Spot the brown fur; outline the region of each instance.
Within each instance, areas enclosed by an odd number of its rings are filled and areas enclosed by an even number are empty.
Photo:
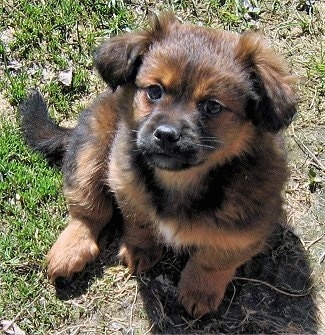
[[[103,95],[83,114],[70,140],[64,160],[65,192],[69,206],[70,218],[68,224],[47,256],[49,278],[69,277],[95,258],[99,251],[97,241],[104,226],[110,221],[113,211],[112,202],[114,197],[123,215],[124,223],[119,258],[136,274],[151,267],[161,258],[163,244],[168,244],[177,249],[191,250],[191,256],[181,276],[178,297],[188,312],[196,317],[216,310],[222,300],[226,287],[238,267],[260,251],[281,214],[281,192],[287,175],[285,157],[278,131],[288,125],[295,112],[295,96],[291,87],[292,79],[284,69],[282,60],[268,47],[260,36],[250,32],[240,35],[179,23],[171,13],[154,19],[147,30],[117,36],[107,40],[96,50],[95,61],[99,72],[111,88]],[[159,98],[153,98],[150,89],[154,84]]]

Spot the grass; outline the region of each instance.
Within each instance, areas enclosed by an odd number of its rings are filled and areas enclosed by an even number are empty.
[[[238,283],[231,288],[219,316],[201,320],[190,320],[176,304],[176,281],[179,267],[172,255],[167,255],[163,265],[167,268],[166,275],[155,271],[139,279],[129,278],[126,270],[118,265],[114,256],[116,245],[110,246],[93,265],[89,266],[71,282],[56,290],[47,280],[44,261],[47,252],[65,223],[67,215],[62,192],[62,177],[60,171],[50,168],[39,155],[30,152],[20,136],[17,106],[33,87],[39,87],[50,105],[50,113],[59,122],[71,122],[89,100],[104,87],[93,69],[91,56],[95,47],[103,37],[143,26],[148,12],[172,8],[181,19],[199,24],[236,31],[259,28],[272,40],[272,44],[286,56],[295,73],[307,79],[300,86],[300,116],[295,125],[295,135],[321,163],[324,158],[324,120],[325,44],[320,39],[325,30],[321,1],[316,1],[313,11],[296,11],[305,1],[251,1],[251,9],[238,0],[188,0],[145,2],[115,0],[75,1],[70,0],[54,1],[3,0],[0,5],[0,147],[0,320],[11,320],[28,334],[123,333],[143,334],[151,328],[156,333],[176,329],[181,333],[201,332],[247,332],[272,330],[276,329],[298,331],[299,318],[295,319],[286,310],[289,298],[275,296],[276,301],[284,301],[270,311],[266,307],[271,300],[266,289],[248,282]],[[323,188],[324,171],[308,152],[300,150],[292,135],[287,142],[292,160],[291,168],[292,174],[286,194],[289,221],[294,225],[309,253],[313,270],[316,277],[320,278],[324,274],[320,260],[325,248],[322,239],[316,240],[324,233]],[[318,278],[316,289],[317,295],[314,299],[321,308],[325,302],[324,281]],[[286,241],[283,246],[278,246],[271,259],[278,259],[282,251],[287,255],[295,248],[301,250],[296,245],[290,249]],[[72,80],[69,86],[58,80],[60,72],[72,70]],[[259,299],[260,313],[252,310],[248,301],[253,291]],[[299,302],[291,308],[297,312],[307,313],[300,306],[312,304],[311,300]],[[288,328],[284,313],[288,314],[296,328]],[[270,279],[271,273],[280,271],[271,267],[262,280]],[[301,258],[293,256],[287,266],[301,262]],[[248,268],[243,268],[242,277],[254,272]],[[301,321],[301,329],[315,329],[305,324]],[[286,285],[281,278],[280,285]]]
[[[14,5],[9,1],[4,1],[2,7],[2,30],[14,38],[9,38],[8,43],[2,43],[2,55],[5,67],[5,79],[0,86],[9,88],[6,93],[10,102],[16,105],[26,94],[26,86],[32,87],[44,83],[44,91],[50,93],[50,103],[62,113],[69,113],[71,101],[75,101],[89,92],[89,85],[87,85],[92,68],[92,62],[91,55],[94,49],[97,39],[103,35],[117,33],[126,27],[127,23],[132,22],[131,14],[125,10],[120,1],[112,2],[110,6],[104,1],[82,2],[65,0],[60,2],[48,1],[41,3],[34,1],[20,1]],[[43,78],[50,75],[54,77],[60,72],[73,67],[73,77],[72,84],[68,89],[55,80],[49,81]],[[12,68],[12,62],[18,62],[19,70]]]
[[[310,59],[310,63],[309,65],[307,74],[309,79],[314,82],[317,82],[317,86],[316,88],[319,93],[320,97],[324,97],[325,95],[325,42],[324,42],[320,44],[320,50],[319,54],[315,57],[316,56],[312,56]]]
[[[0,308],[1,319],[5,318],[14,319],[20,313],[30,313],[30,317],[23,323],[23,328],[32,329],[34,334],[43,334],[42,329],[40,332],[36,331],[40,324],[57,324],[52,311],[55,305],[55,314],[59,313],[63,316],[67,316],[67,308],[62,303],[57,302],[45,311],[43,303],[50,304],[54,301],[53,292],[40,284],[45,278],[43,259],[49,245],[62,225],[66,215],[63,197],[59,191],[62,186],[61,173],[48,167],[42,158],[27,151],[16,125],[1,119],[0,130],[1,134],[0,143],[0,195],[0,215],[2,219],[0,231],[0,260],[1,286],[0,297],[1,301]],[[53,222],[53,217],[55,221],[54,229],[48,230],[49,225]],[[38,316],[33,318],[33,314]]]

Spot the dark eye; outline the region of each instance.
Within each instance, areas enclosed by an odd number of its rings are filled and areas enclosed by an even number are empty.
[[[149,98],[150,99],[154,101],[154,100],[158,100],[162,97],[163,93],[163,88],[159,85],[151,85],[146,88],[147,92],[147,95]]]
[[[200,103],[200,107],[201,111],[207,114],[214,115],[218,114],[222,109],[222,106],[218,101],[214,100],[207,100]]]

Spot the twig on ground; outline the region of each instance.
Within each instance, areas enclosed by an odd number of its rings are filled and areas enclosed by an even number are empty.
[[[85,324],[72,325],[65,328],[61,330],[56,332],[55,334],[58,335],[63,334],[67,334],[67,333],[69,330],[71,334],[75,334],[79,332],[81,328],[88,326],[88,323],[83,323]]]
[[[318,262],[319,264],[323,263],[323,262],[325,259],[325,252],[323,252],[319,258]]]
[[[152,323],[152,325],[150,327],[143,335],[147,335],[147,334],[151,333],[151,331],[155,325],[155,323]]]
[[[291,127],[293,136],[296,142],[303,152],[309,156],[317,165],[316,167],[318,167],[324,174],[325,172],[325,167],[323,164],[309,148],[304,144],[302,140],[300,140],[298,136],[295,133],[294,126],[292,125]]]
[[[302,297],[306,296],[310,294],[310,287],[306,292],[302,293],[292,293],[278,288],[268,283],[261,280],[251,278],[241,277],[233,277],[234,280],[240,280],[257,283],[262,284],[284,295],[290,296],[293,297]]]
[[[134,307],[135,305],[138,293],[138,286],[136,285],[135,293],[134,298],[132,303],[130,313],[129,324],[130,330],[132,326],[133,316]]]
[[[309,243],[306,247],[307,250],[312,246],[321,240],[325,235],[325,233],[322,234],[314,240]]]
[[[234,292],[231,299],[226,311],[223,316],[224,317],[227,315],[233,302],[234,298],[236,294],[236,288],[234,284],[233,283],[232,281],[231,283],[233,287],[234,291]]]

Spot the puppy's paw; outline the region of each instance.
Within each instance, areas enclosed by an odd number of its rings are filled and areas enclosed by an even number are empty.
[[[208,288],[197,290],[193,289],[189,286],[184,285],[181,282],[178,289],[179,293],[179,300],[186,310],[188,314],[196,318],[200,317],[208,313],[213,312],[217,310],[224,296],[224,292],[217,290],[212,290],[214,289],[209,290]]]
[[[189,314],[197,318],[211,312],[215,312],[218,308],[222,301],[228,284],[232,278],[234,273],[234,269],[220,271],[214,270],[205,270],[200,267],[195,267],[190,263],[185,268],[182,273],[178,288],[179,296],[179,300]]]
[[[82,270],[86,264],[94,260],[99,253],[99,249],[96,241],[87,228],[77,225],[73,225],[69,224],[66,228],[60,235],[55,243],[47,255],[48,275],[51,281],[53,281],[60,277],[68,278],[73,274]]]
[[[153,266],[159,261],[162,256],[163,251],[161,246],[154,246],[146,248],[141,249],[140,247],[136,247],[129,244],[124,241],[121,243],[119,252],[118,256],[122,263],[129,268],[130,272],[134,274],[138,274],[149,269]]]

